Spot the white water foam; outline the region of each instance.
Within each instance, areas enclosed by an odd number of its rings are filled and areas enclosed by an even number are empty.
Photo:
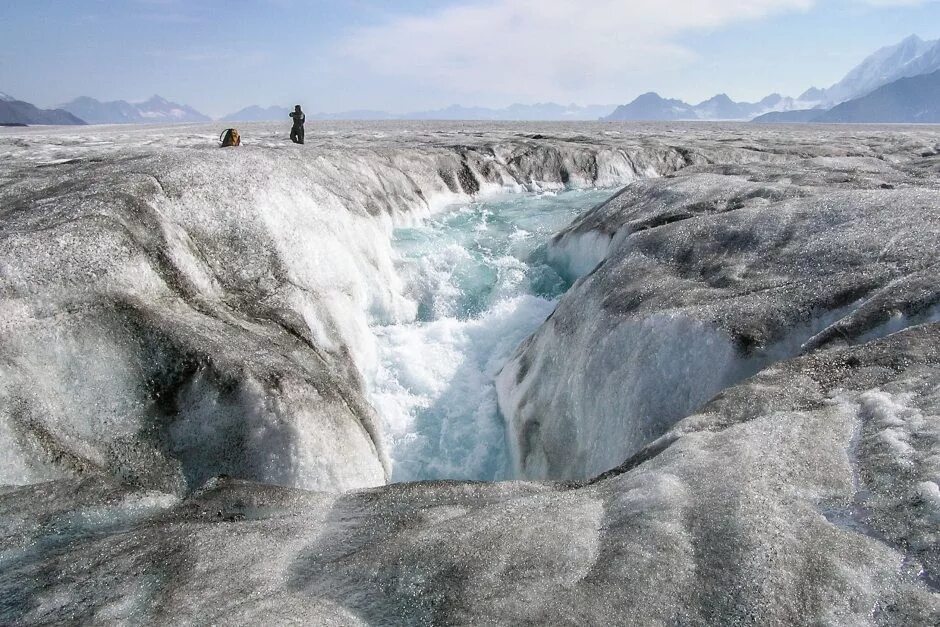
[[[398,270],[405,283],[405,295],[415,303],[416,315],[409,322],[372,326],[378,342],[378,364],[367,377],[373,403],[382,418],[387,450],[391,459],[393,481],[432,479],[500,480],[512,476],[504,422],[498,411],[494,379],[518,345],[549,316],[568,283],[547,264],[545,246],[551,234],[569,222],[578,213],[609,197],[610,191],[569,191],[559,193],[515,194],[457,206],[418,225],[397,229],[393,244],[399,257]]]

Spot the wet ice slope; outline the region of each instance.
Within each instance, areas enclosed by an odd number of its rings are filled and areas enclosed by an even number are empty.
[[[95,622],[314,622],[330,624],[937,624],[940,620],[940,327],[937,320],[940,133],[930,128],[758,128],[737,125],[500,127],[380,125],[336,129],[298,150],[258,125],[238,152],[204,148],[210,129],[105,130],[97,137],[39,130],[0,131],[0,265],[3,334],[0,338],[0,440],[5,444],[0,498],[0,623]],[[467,401],[499,354],[514,356],[498,377],[513,473],[573,481],[381,484],[388,478],[382,443],[395,432],[385,401],[397,406],[405,434],[423,419],[421,403],[453,411],[452,436],[468,426]],[[499,191],[611,185],[657,174],[574,220],[533,257],[524,238],[513,239],[480,200]],[[508,345],[525,325],[495,321],[517,295],[544,300],[525,324],[550,316],[514,354]],[[416,353],[434,369],[461,359],[472,364],[426,395]],[[438,456],[411,471],[446,474],[450,440],[399,450]],[[575,277],[581,277],[552,311],[548,299]],[[447,213],[443,206],[474,196],[467,209]]]
[[[498,414],[494,378],[518,345],[546,319],[568,284],[546,260],[545,245],[553,234],[586,208],[609,198],[611,191],[572,191],[505,195],[450,208],[420,224],[396,230],[392,246],[400,256],[399,270],[405,297],[415,304],[415,317],[390,325],[377,325],[373,329],[378,341],[378,366],[369,379],[372,397],[382,423],[394,481],[449,478],[488,480],[512,477],[502,417]]]
[[[586,478],[615,466],[724,388],[774,362],[832,342],[855,343],[940,317],[940,181],[918,171],[920,156],[913,164],[864,156],[804,159],[791,163],[693,167],[665,180],[639,182],[581,218],[554,239],[548,255],[574,275],[593,267],[565,297],[553,315],[500,374],[501,405],[515,439],[511,442],[519,472],[529,478]]]

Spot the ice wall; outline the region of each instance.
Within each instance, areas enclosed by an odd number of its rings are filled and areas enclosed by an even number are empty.
[[[582,276],[540,330],[525,342],[498,378],[501,410],[506,417],[518,473],[530,478],[588,478],[620,463],[726,387],[781,359],[831,343],[861,343],[935,318],[940,289],[934,251],[940,247],[940,213],[935,190],[918,188],[918,177],[867,159],[800,159],[786,165],[753,164],[738,167],[732,176],[723,168],[695,168],[666,179],[637,182],[609,201],[582,216],[553,239],[550,257],[572,276]]]

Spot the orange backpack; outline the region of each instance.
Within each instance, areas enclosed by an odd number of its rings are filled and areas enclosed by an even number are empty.
[[[240,135],[236,129],[231,128],[224,130],[220,138],[223,147],[240,146]]]

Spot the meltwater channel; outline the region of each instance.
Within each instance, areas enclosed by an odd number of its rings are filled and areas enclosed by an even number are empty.
[[[392,463],[392,482],[435,479],[496,480],[512,477],[504,422],[498,411],[494,378],[519,344],[546,319],[569,284],[546,260],[546,245],[552,234],[567,225],[575,216],[611,196],[612,190],[576,190],[556,193],[513,194],[453,207],[416,226],[397,229],[393,241],[407,296],[417,304],[417,317],[409,323],[372,327],[378,341],[379,364],[369,384],[372,401],[382,418],[386,448]]]

